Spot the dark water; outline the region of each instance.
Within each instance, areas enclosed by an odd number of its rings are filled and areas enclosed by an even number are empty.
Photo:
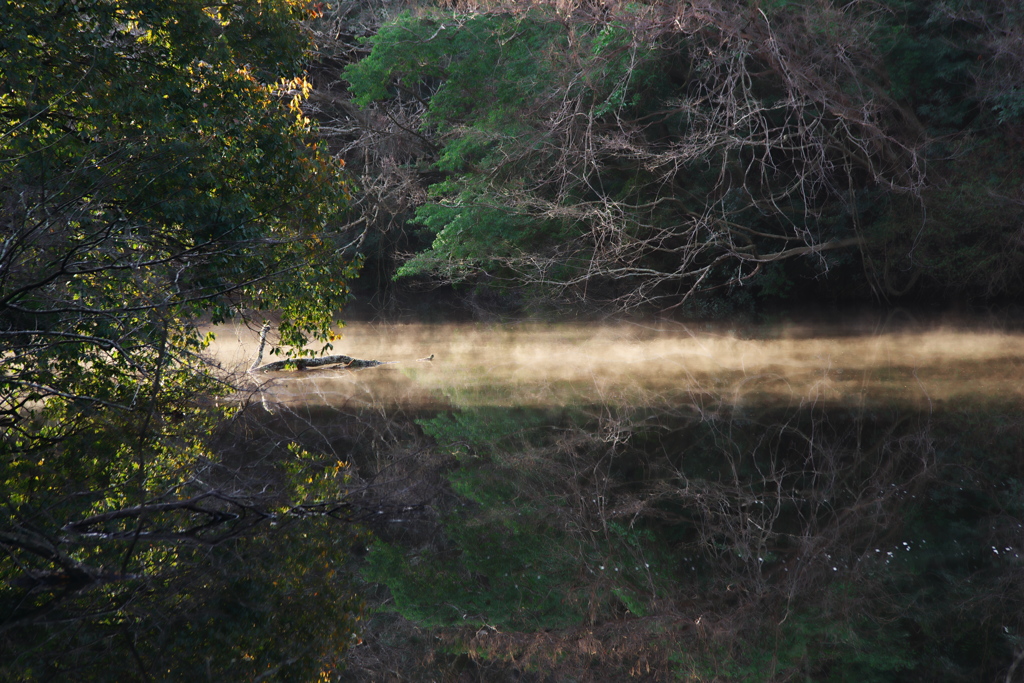
[[[347,457],[380,499],[421,508],[416,518],[381,525],[363,574],[381,607],[350,659],[353,680],[403,666],[441,674],[591,680],[1017,680],[1024,651],[1024,335],[995,328],[860,330],[783,326],[736,331],[650,323],[611,325],[352,325],[335,352],[397,362],[370,370],[285,373],[264,377],[253,395],[265,408],[264,425],[319,452]],[[251,347],[220,335],[220,355],[244,364]]]

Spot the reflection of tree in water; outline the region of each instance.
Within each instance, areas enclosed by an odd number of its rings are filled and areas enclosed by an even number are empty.
[[[117,657],[124,672],[172,659],[183,677],[203,652],[213,668],[275,663],[274,679],[301,679],[304,661],[328,667],[331,644],[348,637],[357,590],[374,606],[340,679],[384,680],[389,671],[411,681],[466,674],[481,680],[601,680],[686,678],[905,680],[907,676],[939,680],[1001,680],[1019,653],[1021,598],[1021,423],[1011,410],[938,409],[930,413],[809,404],[783,408],[746,403],[741,410],[703,395],[689,405],[536,409],[489,407],[440,413],[382,408],[252,407],[221,427],[211,445],[219,460],[198,473],[210,491],[233,492],[196,501],[228,516],[246,505],[276,518],[218,543],[143,543],[146,553],[161,554],[163,571],[143,577],[119,577],[92,590],[28,591],[22,614],[60,594],[52,610],[19,623],[16,637],[45,641],[45,653],[26,646],[27,657],[49,658],[64,671],[98,672]],[[317,508],[302,516],[303,486],[348,473],[335,498],[347,521],[359,517],[378,538],[364,561],[364,540]],[[129,510],[113,517],[78,520],[80,531],[106,531],[116,558],[126,554]],[[184,517],[181,506],[150,517],[146,530],[189,532],[211,520],[206,512]],[[118,616],[106,624],[100,611],[113,605]],[[319,502],[327,499],[322,488],[304,489]],[[362,579],[351,573],[362,562]]]
[[[271,416],[256,404],[223,421],[200,457],[184,462],[189,479],[145,503],[121,506],[112,495],[103,512],[76,503],[74,495],[45,507],[20,506],[0,535],[5,558],[0,589],[0,678],[92,680],[185,679],[195,675],[258,680],[309,681],[337,670],[348,647],[355,641],[363,605],[352,580],[353,558],[365,553],[368,528],[387,538],[387,528],[420,523],[425,511],[401,497],[377,494],[371,482],[357,478],[343,456],[350,450],[344,436],[359,433],[359,425],[380,431],[373,422],[356,416],[343,423],[344,431],[332,430],[330,417],[284,411]]]
[[[906,675],[935,680],[986,680],[1005,675],[1022,650],[1018,637],[1021,619],[1021,424],[1012,411],[980,412],[968,406],[913,413],[811,404],[787,409],[747,406],[742,410],[706,403],[703,410],[646,407],[545,412],[493,408],[468,410],[419,422],[437,442],[435,453],[457,463],[447,476],[463,504],[441,513],[445,535],[431,545],[378,544],[370,554],[368,576],[390,588],[384,603],[396,616],[378,617],[365,645],[353,651],[351,662],[362,675],[409,660],[409,642],[388,649],[381,643],[401,632],[399,615],[440,638],[444,650],[465,656],[433,663],[432,671],[468,669],[487,676],[517,671],[582,680],[616,680],[631,674],[655,681],[690,676],[700,678],[905,680]],[[420,656],[434,658],[433,646],[423,644]],[[410,659],[406,672],[425,665]]]

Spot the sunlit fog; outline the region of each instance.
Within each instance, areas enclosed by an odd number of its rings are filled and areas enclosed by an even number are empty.
[[[357,323],[349,325],[329,352],[388,362],[384,366],[354,371],[334,367],[298,372],[259,373],[248,385],[260,388],[263,398],[277,402],[368,403],[427,405],[562,405],[584,403],[619,404],[710,396],[725,402],[826,402],[849,403],[903,402],[925,404],[962,397],[999,403],[1019,400],[1024,392],[1024,334],[939,328],[908,331],[839,333],[800,326],[761,327],[740,332],[699,325],[660,324],[418,324],[380,325]],[[227,369],[245,370],[255,358],[259,335],[244,327],[217,327],[210,351]]]

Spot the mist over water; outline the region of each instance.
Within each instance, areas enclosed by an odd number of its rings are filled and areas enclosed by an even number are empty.
[[[655,322],[604,324],[390,324],[352,323],[329,352],[389,362],[384,366],[354,371],[335,367],[299,372],[261,373],[256,379],[266,401],[336,406],[377,404],[431,407],[489,405],[551,407],[581,404],[633,405],[672,402],[707,396],[732,404],[798,404],[818,402],[846,405],[896,404],[919,407],[959,400],[1003,404],[1019,403],[1024,395],[1024,334],[999,330],[938,327],[880,332],[788,325],[752,328],[739,332],[703,326]],[[245,370],[256,356],[257,334],[247,328],[219,327],[210,351],[225,367]],[[431,362],[417,360],[433,355]]]

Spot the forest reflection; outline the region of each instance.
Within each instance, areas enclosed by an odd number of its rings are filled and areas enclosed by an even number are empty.
[[[471,675],[481,680],[623,680],[642,671],[644,680],[964,680],[1007,680],[1024,659],[1024,418],[1024,336],[999,329],[907,329],[880,333],[776,327],[735,332],[670,325],[355,325],[334,349],[355,357],[399,362],[371,369],[275,373],[259,378],[250,417],[275,441],[351,460],[365,496],[422,510],[417,518],[381,524],[362,573],[374,610],[361,644],[349,653],[350,680],[376,679],[398,670],[407,677]],[[255,352],[251,337],[222,335],[215,351],[228,364],[246,367]]]

